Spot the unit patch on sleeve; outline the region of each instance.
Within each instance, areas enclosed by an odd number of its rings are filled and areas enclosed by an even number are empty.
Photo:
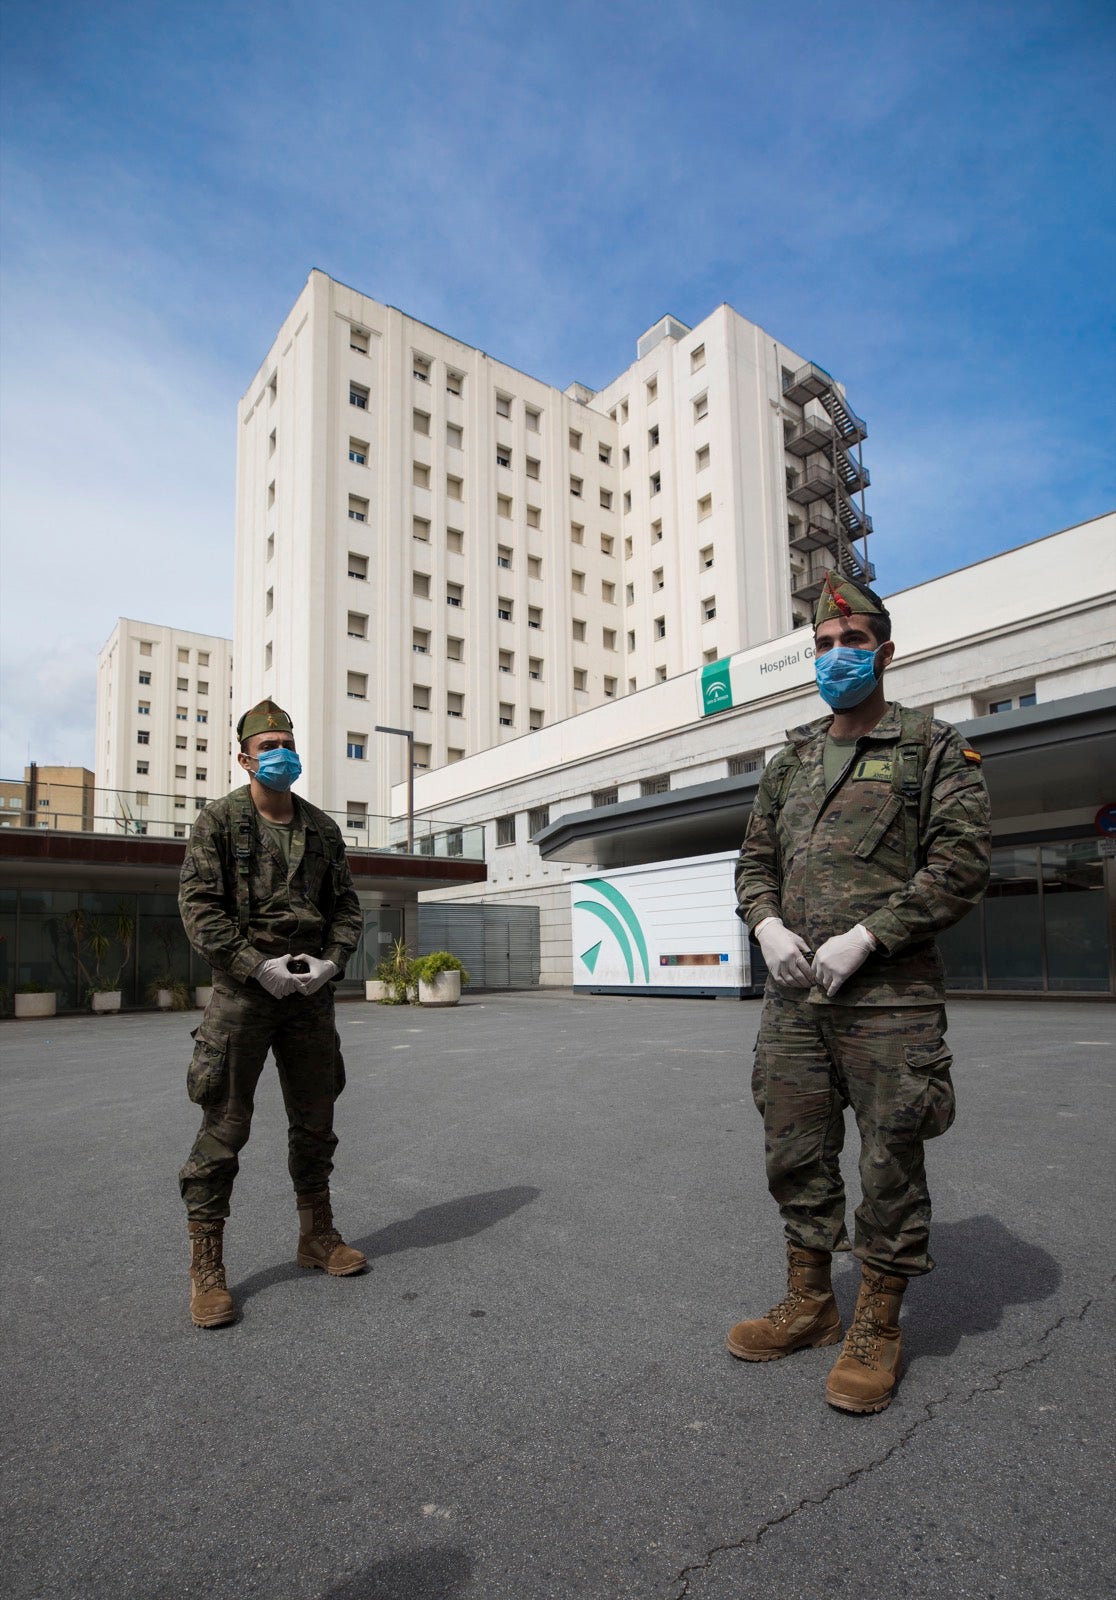
[[[889,754],[863,757],[856,765],[851,774],[852,780],[870,780],[891,782],[893,774],[893,757]]]

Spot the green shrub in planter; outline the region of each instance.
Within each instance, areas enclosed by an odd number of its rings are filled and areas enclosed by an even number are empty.
[[[419,957],[413,963],[414,976],[417,980],[430,983],[443,972],[454,971],[461,973],[461,981],[463,985],[469,982],[469,976],[460,959],[449,951],[435,951]]]

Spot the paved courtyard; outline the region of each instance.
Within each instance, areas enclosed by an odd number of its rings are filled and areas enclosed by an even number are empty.
[[[7,1405],[3,1575],[12,1600],[276,1597],[299,1600],[859,1600],[868,1595],[1006,1600],[1111,1594],[1114,1466],[1112,1193],[1116,1010],[1086,1002],[954,1004],[951,1014],[960,1110],[955,1129],[929,1149],[938,1270],[906,1296],[907,1374],[892,1408],[874,1419],[838,1415],[821,1398],[832,1349],[759,1366],[736,1363],[722,1349],[730,1322],[762,1311],[782,1293],[782,1230],[764,1189],[761,1132],[747,1086],[759,1004],[534,996],[473,996],[454,1011],[340,1007],[349,1086],[339,1106],[335,1206],[346,1235],[374,1260],[371,1275],[340,1281],[297,1270],[281,1101],[269,1067],[235,1197],[225,1253],[243,1317],[232,1330],[195,1331],[188,1320],[185,1228],[175,1180],[197,1122],[183,1090],[194,1015],[78,1018],[0,1026]],[[853,1263],[839,1257],[837,1292],[847,1313],[856,1294]]]

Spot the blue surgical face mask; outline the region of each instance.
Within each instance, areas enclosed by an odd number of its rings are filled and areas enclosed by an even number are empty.
[[[264,751],[260,754],[255,775],[263,786],[276,791],[288,791],[301,774],[302,766],[298,753],[284,746]]]
[[[850,709],[868,698],[878,681],[875,666],[877,651],[864,649],[836,646],[815,657],[815,672],[818,691],[825,702],[836,711]]]

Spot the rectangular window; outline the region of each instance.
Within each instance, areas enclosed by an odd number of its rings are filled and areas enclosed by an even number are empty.
[[[348,518],[359,523],[367,523],[369,503],[367,499],[351,495],[348,498]]]
[[[578,619],[574,619],[571,624],[573,641],[583,642],[586,637],[586,624],[584,620]]]
[[[645,797],[670,792],[670,779],[669,774],[662,774],[640,780],[640,797]]]
[[[649,428],[648,439],[649,449],[657,447],[660,442],[660,429],[658,423]]]
[[[139,715],[148,716],[150,715],[150,703],[146,701],[139,701],[138,703],[137,710]]]
[[[658,389],[657,380],[657,376],[653,376],[646,381],[646,397],[648,404],[657,398]]]
[[[702,601],[702,615],[704,621],[710,621],[715,619],[716,615],[716,602],[714,597],[708,597]]]
[[[658,640],[666,637],[666,624],[665,617],[657,617],[654,622],[655,636]]]
[[[276,497],[276,486],[274,480],[269,483],[267,493],[267,506],[269,509],[274,506]]]
[[[507,650],[500,650],[498,654],[498,670],[502,673],[512,673],[514,669],[514,652]]]
[[[361,639],[367,638],[368,616],[350,610],[347,614],[347,633],[349,637]]]
[[[430,520],[415,516],[412,521],[412,528],[413,538],[422,542],[429,542],[430,534]]]
[[[367,825],[367,803],[350,800],[346,802],[346,828],[355,831],[362,831]]]
[[[205,782],[207,777],[207,769],[203,768],[197,768],[195,774],[196,781]]]
[[[275,534],[270,534],[267,539],[266,548],[266,559],[269,563],[274,557],[275,549]]]
[[[414,629],[412,635],[412,647],[413,653],[425,655],[429,653],[429,646],[430,636],[428,630]]]
[[[142,656],[148,656],[152,655],[152,642],[141,640],[139,643],[139,654]]]
[[[430,748],[429,744],[415,742],[413,748],[413,770],[418,771],[428,770],[430,762]]]
[[[364,760],[366,752],[366,735],[351,732],[347,734],[346,753],[348,759],[359,760]]]
[[[447,747],[447,764],[452,764],[464,759],[464,749],[453,747]]]
[[[187,707],[181,705],[176,706],[175,719],[182,721],[188,720],[188,714]]]
[[[616,600],[616,586],[615,582],[607,581],[602,581],[601,589],[603,602],[607,604],[614,604]]]
[[[528,629],[542,630],[542,609],[538,607],[528,606]]]
[[[136,790],[134,798],[137,806],[147,806],[149,802],[149,792]],[[40,800],[40,806],[46,806],[50,803],[45,800]]]
[[[667,673],[665,665],[658,665],[655,670],[655,682],[666,682]]]
[[[693,413],[695,422],[703,420],[708,416],[708,394],[706,392],[695,398],[693,402]]]
[[[527,526],[536,529],[541,527],[541,511],[539,507],[528,505],[526,509],[526,520]]]
[[[414,352],[412,359],[412,374],[414,379],[424,383],[429,383],[431,368],[431,360]]]
[[[459,608],[463,607],[463,586],[457,583],[449,582],[446,589],[446,602],[448,606]]]
[[[614,651],[617,646],[617,631],[614,629],[602,629],[602,643],[604,648],[610,651]]]
[[[497,605],[497,615],[499,620],[512,621],[513,609],[513,604],[511,599],[504,597],[499,597]]]
[[[418,710],[429,710],[431,701],[431,692],[429,687],[421,684],[414,684],[412,688],[412,708]]]
[[[580,668],[575,668],[573,672],[573,687],[576,692],[585,692],[587,688],[587,673],[586,669]]]
[[[367,465],[368,455],[368,444],[364,441],[350,437],[348,448],[348,458],[352,463],[363,466]]]
[[[710,447],[706,445],[698,449],[695,455],[696,470],[699,472],[706,470],[709,466],[710,462]]]
[[[430,575],[422,572],[412,572],[412,592],[415,597],[422,598],[430,598]]]
[[[199,711],[196,716],[196,722],[199,724],[207,724],[208,720],[208,713],[204,711]]]
[[[347,672],[347,697],[362,700],[367,699],[367,674]]]
[[[571,573],[571,587],[574,592],[581,593],[585,593],[585,573],[574,569]]]
[[[497,516],[504,519],[510,519],[512,515],[513,506],[511,497],[504,495],[497,495]]]
[[[550,821],[549,806],[544,805],[530,809],[528,813],[528,837],[532,836],[549,826]]]
[[[542,728],[544,724],[544,713],[542,709],[532,708],[529,711],[529,730],[536,731]]]
[[[581,452],[582,442],[582,435],[578,430],[570,429],[569,434],[569,445],[570,449],[577,452]]]
[[[208,747],[208,743],[207,739],[199,738],[195,740],[195,749],[199,752],[206,752]]]
[[[706,495],[699,499],[697,506],[698,521],[705,520],[712,516],[712,495]]]
[[[584,543],[584,526],[576,523],[571,523],[571,542],[575,544],[580,545]]]
[[[502,546],[497,546],[497,567],[511,570],[512,564],[512,551],[510,547]]]
[[[690,360],[691,368],[692,373],[700,370],[705,366],[706,356],[704,343],[692,349]]]
[[[500,703],[498,721],[500,726],[510,727],[514,725],[514,707],[509,703]]]
[[[430,467],[424,463],[414,461],[412,468],[412,480],[413,486],[424,489],[428,489],[430,484]]]
[[[610,445],[603,443],[599,443],[598,448],[598,458],[600,463],[606,465],[611,465],[612,453],[612,449]]]
[[[702,569],[709,569],[713,567],[714,563],[714,550],[713,546],[706,546],[699,551],[699,563]]]
[[[632,496],[631,491],[625,491],[623,495],[623,510],[625,514],[630,513],[632,508]]]
[[[150,685],[151,681],[151,675],[150,671],[140,671],[138,675],[138,680],[140,685]]]
[[[447,636],[446,643],[446,656],[449,661],[464,661],[464,640],[458,637]]]
[[[541,463],[536,459],[527,457],[525,465],[526,475],[527,479],[539,480],[541,472]]]
[[[663,535],[662,520],[659,519],[651,523],[651,539],[653,543],[662,541]]]
[[[614,549],[614,540],[613,535],[601,534],[600,547],[603,554],[607,556],[612,556]]]
[[[179,692],[189,691],[189,679],[180,677],[176,681],[176,687]]]
[[[452,423],[447,423],[446,432],[446,441],[448,448],[463,449],[464,437],[464,431],[462,426]]]
[[[369,353],[369,332],[351,325],[349,336],[349,348],[357,353],[365,354]]]
[[[525,424],[526,430],[538,433],[540,430],[540,421],[541,413],[536,409],[526,405],[525,410]]]
[[[581,498],[583,489],[583,480],[575,476],[571,476],[570,481],[570,493],[572,497]]]
[[[509,418],[511,415],[511,397],[505,395],[497,394],[495,403],[496,413],[498,417]]]
[[[543,671],[543,663],[541,658],[529,658],[529,670],[528,674],[529,678],[535,681],[542,681]]]
[[[515,815],[505,816],[496,818],[496,843],[498,847],[514,845],[515,841]]]
[[[264,659],[265,672],[272,668],[273,660],[273,643],[269,641],[265,644]]]
[[[150,735],[148,731],[144,730],[137,731],[137,743],[141,745],[148,745],[150,741]]]
[[[448,691],[446,697],[446,713],[449,718],[462,719],[464,715],[464,696],[461,692]]]
[[[507,446],[497,444],[496,449],[496,463],[498,467],[511,468],[511,449]]]
[[[149,761],[145,760],[140,760],[136,762],[136,773],[139,775],[146,775],[149,771]]]
[[[421,436],[428,437],[430,432],[430,415],[422,410],[415,408],[412,413],[412,424],[414,433]]]
[[[367,410],[369,405],[370,391],[367,387],[350,381],[349,390],[349,404],[359,409]]]
[[[663,568],[653,570],[653,588],[660,591],[664,586],[665,579]]]
[[[184,825],[175,825],[173,831],[173,836],[176,838],[186,838],[186,829]]]
[[[527,559],[527,572],[529,578],[537,579],[541,579],[542,575],[542,562],[539,556],[529,555]]]
[[[190,660],[190,652],[188,648],[183,647],[178,649],[177,654],[177,661],[181,664],[188,664]]]
[[[349,577],[362,581],[367,580],[368,570],[368,558],[355,552],[349,551],[347,558],[347,573]]]
[[[187,747],[188,741],[185,735],[180,735],[176,737],[175,744],[176,748],[185,750]]]
[[[657,472],[652,474],[649,481],[650,493],[652,497],[657,496],[661,491],[661,474]]]
[[[463,490],[464,486],[462,477],[447,474],[446,483],[446,490],[447,500],[461,502],[463,499]]]
[[[728,776],[745,776],[762,772],[764,765],[763,752],[753,751],[728,757]]]
[[[606,698],[611,698],[615,697],[617,685],[617,678],[606,676],[603,681],[604,694]]]
[[[446,535],[446,550],[455,553],[461,553],[463,549],[464,534],[462,530],[447,526]]]
[[[627,647],[629,652],[634,652],[636,645],[636,635],[634,630],[629,630],[627,636]]]
[[[448,393],[459,396],[463,393],[464,375],[452,369],[447,369],[446,376],[446,389]]]
[[[613,496],[612,491],[604,489],[599,490],[599,498],[601,509],[611,510],[612,506]]]
[[[269,434],[268,443],[268,454],[269,458],[274,455],[277,447],[277,430],[273,429]]]
[[[591,795],[591,804],[595,808],[618,804],[618,787],[613,786],[593,791]]]

